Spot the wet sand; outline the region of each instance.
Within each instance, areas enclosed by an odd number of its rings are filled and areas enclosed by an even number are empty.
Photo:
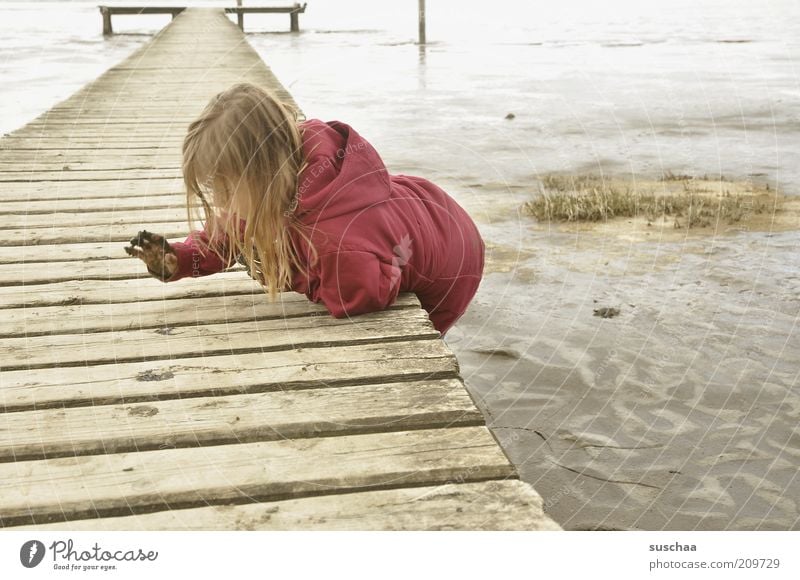
[[[474,302],[445,340],[457,354],[470,389],[481,403],[489,425],[523,475],[543,495],[547,512],[567,529],[777,529],[798,529],[800,480],[797,476],[800,453],[798,371],[800,367],[800,278],[796,268],[799,237],[795,228],[775,232],[763,218],[738,225],[750,232],[659,229],[649,240],[642,233],[647,227],[626,218],[593,225],[541,224],[526,215],[500,220],[504,208],[510,216],[529,197],[523,193],[484,190],[471,198],[474,214],[487,240],[487,272]],[[505,199],[488,213],[481,213],[482,197]],[[594,311],[606,307],[620,310],[614,318],[599,318]],[[797,215],[792,211],[780,218],[790,225]]]

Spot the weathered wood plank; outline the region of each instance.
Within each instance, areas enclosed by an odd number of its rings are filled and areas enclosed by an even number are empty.
[[[182,178],[173,177],[167,178],[156,178],[148,180],[127,180],[121,175],[117,175],[115,179],[89,181],[37,181],[15,182],[0,182],[0,201],[47,201],[59,199],[82,200],[86,199],[115,197],[127,199],[138,199],[144,196],[153,196],[164,195],[173,196],[184,193],[184,183]]]
[[[0,246],[17,246],[22,239],[29,245],[44,245],[49,244],[72,243],[104,242],[113,241],[125,242],[131,239],[138,229],[146,229],[147,224],[143,222],[141,228],[133,227],[133,234],[131,225],[112,225],[76,227],[54,227],[50,228],[38,227],[0,230]],[[159,234],[168,238],[186,236],[189,225],[184,218],[184,221],[168,222],[162,222],[158,224]],[[192,224],[192,229],[200,229],[200,223]]]
[[[123,211],[114,211],[74,212],[43,214],[31,213],[0,215],[0,230],[39,228],[46,227],[50,228],[57,227],[80,227],[100,225],[118,225],[156,223],[186,221],[187,215],[186,208],[146,208],[140,207]]]
[[[298,345],[315,346],[369,342],[406,340],[414,338],[425,340],[440,337],[423,309],[396,309],[337,319],[327,313],[283,320],[268,319],[242,322],[220,323],[150,329],[10,338],[0,338],[1,371],[40,368],[51,366],[65,367],[167,359],[177,356],[205,357],[235,353],[262,352],[294,348]],[[204,313],[197,313],[199,319]]]
[[[74,171],[97,171],[113,169],[118,166],[124,169],[166,169],[173,172],[176,167],[180,170],[181,160],[180,149],[176,147],[170,150],[158,149],[148,150],[142,149],[128,150],[126,154],[110,154],[106,151],[64,151],[60,152],[38,151],[33,157],[29,151],[18,151],[7,149],[0,150],[0,170],[4,174],[11,172],[40,172],[65,170]]]
[[[169,508],[197,507],[213,504],[275,500],[308,495],[448,483],[452,481],[477,481],[515,477],[515,473],[486,426],[475,426],[290,440],[223,445],[5,463],[0,464],[0,526],[144,513]]]
[[[164,283],[148,276],[118,280],[107,279],[99,280],[73,280],[27,286],[0,286],[0,308],[29,308],[39,306],[82,304],[108,304],[124,302],[139,302],[151,300],[169,300],[177,298],[248,294],[263,292],[258,283],[247,275],[241,267],[213,274],[213,284],[209,277],[185,278],[173,283]]]
[[[82,180],[95,174],[104,176],[111,171],[117,171],[123,175],[128,173],[139,175],[147,171],[161,170],[166,174],[177,174],[180,170],[180,160],[171,159],[138,161],[119,158],[104,158],[100,152],[93,161],[82,162],[78,161],[61,163],[57,161],[40,163],[35,161],[25,162],[0,162],[0,178],[7,178],[6,181],[14,182],[20,176],[26,176],[26,181],[39,175],[49,176],[58,173],[68,173],[68,177]]]
[[[14,264],[21,265],[25,263],[51,263],[39,265],[43,268],[48,268],[55,262],[80,262],[100,260],[131,260],[131,256],[124,252],[125,242],[90,242],[84,243],[26,246],[0,246],[0,264]],[[168,243],[185,241],[186,236],[175,238],[167,238]],[[81,277],[72,275],[72,279]]]
[[[483,424],[482,417],[459,379],[401,382],[237,395],[204,397],[122,405],[112,405],[6,413],[2,420],[4,428],[0,432],[0,462],[37,460],[47,458],[102,454],[302,438],[337,436],[378,431],[401,431],[425,428],[440,428]]]
[[[168,149],[154,147],[149,149],[107,148],[96,150],[89,149],[81,150],[72,149],[63,151],[43,150],[32,155],[29,151],[22,151],[6,148],[0,150],[0,168],[7,169],[17,166],[21,170],[29,170],[34,166],[39,166],[45,170],[49,170],[56,166],[67,164],[74,169],[88,169],[93,167],[89,164],[100,162],[107,164],[111,162],[137,164],[162,165],[166,163],[169,168],[180,164],[182,157],[180,147]]]
[[[197,115],[197,103],[190,106],[176,108],[164,106],[156,107],[144,107],[111,105],[106,107],[81,108],[65,107],[52,108],[38,118],[43,122],[74,123],[78,121],[101,122],[121,122],[125,123],[148,122],[165,123],[170,121],[178,123],[183,122],[189,124]]]
[[[20,132],[12,134],[14,138],[20,139],[21,135],[39,134],[43,137],[53,137],[53,133],[68,133],[72,135],[76,135],[75,131],[97,134],[98,129],[105,133],[113,129],[123,129],[127,131],[145,132],[156,131],[160,132],[172,130],[176,141],[180,134],[182,129],[188,126],[192,119],[187,117],[186,121],[173,119],[160,121],[145,117],[123,120],[116,114],[110,114],[106,119],[97,117],[93,119],[76,117],[68,121],[49,117],[40,122],[28,125],[25,133]],[[161,150],[161,153],[165,155],[175,154],[175,149],[171,152]],[[122,130],[117,133],[124,133]],[[54,152],[52,156],[57,156]]]
[[[122,255],[118,257],[128,259],[108,259],[85,261],[80,260],[53,262],[33,262],[0,264],[0,287],[15,286],[26,286],[72,280],[79,278],[85,280],[118,280],[132,278],[145,278],[150,276],[141,260],[124,254],[123,244],[118,242],[118,250]],[[244,270],[244,266],[236,266],[236,270]],[[135,228],[128,236],[136,235]],[[53,248],[49,244],[42,248]]]
[[[249,320],[280,319],[292,317],[328,314],[324,305],[311,302],[298,293],[280,293],[278,302],[270,303],[264,292],[244,295],[178,299],[165,302],[152,301],[109,304],[91,304],[9,309],[4,311],[0,324],[0,338],[60,334],[90,333],[136,329],[175,327],[201,324],[197,312],[203,312],[202,324],[242,322]],[[399,294],[397,299],[390,309],[407,308],[420,308],[420,302],[413,293],[404,292]],[[291,294],[300,297],[300,300],[287,298]]]
[[[170,123],[187,125],[193,121],[196,116],[197,111],[193,110],[182,113],[178,112],[174,115],[170,115],[165,112],[165,107],[153,108],[149,114],[145,111],[124,111],[110,107],[105,110],[96,110],[95,112],[83,111],[67,112],[55,114],[51,110],[47,115],[42,117],[40,123],[48,126],[67,125],[79,123],[84,124],[107,124],[111,123],[134,124],[157,124],[161,125]]]
[[[49,265],[43,265],[44,268],[49,267],[56,262],[69,262],[93,260],[107,260],[130,259],[130,255],[118,253],[123,244],[119,242],[91,242],[87,243],[29,246],[24,245],[18,246],[0,246],[0,264],[16,264],[49,262]],[[177,238],[167,238],[168,242],[175,240],[183,241]]]
[[[63,169],[59,170],[26,172],[22,171],[0,171],[0,182],[6,183],[31,182],[77,181],[86,182],[105,180],[110,180],[115,178],[124,179],[139,179],[144,180],[156,178],[169,178],[177,180],[182,178],[178,167],[172,171],[165,169],[142,169],[132,168],[130,169],[106,170],[74,170]]]
[[[61,199],[34,201],[0,201],[0,215],[18,214],[37,215],[50,215],[58,213],[64,213],[85,214],[97,212],[120,212],[145,208],[152,209],[166,209],[181,208],[185,214],[186,196],[181,192],[180,194],[164,194],[158,195],[148,194],[143,196],[82,198],[79,205],[74,199]]]
[[[131,151],[140,150],[149,150],[157,148],[163,151],[173,150],[180,147],[183,139],[177,135],[167,138],[155,140],[145,137],[131,137],[127,136],[101,139],[89,137],[74,138],[52,137],[45,135],[30,138],[13,135],[8,135],[0,139],[0,150],[11,150],[40,151],[52,150],[59,151],[84,150],[104,151],[106,147],[123,148]]]
[[[440,340],[411,340],[388,343],[372,343],[309,348],[299,345],[286,350],[223,355],[211,357],[174,357],[168,360],[110,364],[87,367],[47,368],[3,372],[0,377],[0,410],[10,412],[55,408],[144,402],[170,399],[329,387],[333,386],[426,379],[449,378],[457,375],[459,365],[452,353]]]
[[[366,530],[504,530],[555,531],[562,529],[544,513],[542,498],[531,486],[518,480],[510,479],[468,483],[448,483],[443,485],[360,492],[259,503],[211,506],[179,510],[175,509],[138,515],[77,520],[58,523],[15,527],[10,530],[65,531],[108,531],[119,530],[136,531],[175,530],[179,531],[204,530]]]
[[[137,123],[123,124],[107,124],[100,123],[95,125],[78,125],[74,126],[66,125],[27,125],[24,130],[19,130],[13,134],[17,137],[33,138],[42,136],[72,138],[91,137],[148,137],[153,140],[157,140],[162,137],[176,137],[184,134],[189,124],[171,125],[166,124],[154,125],[144,125]]]

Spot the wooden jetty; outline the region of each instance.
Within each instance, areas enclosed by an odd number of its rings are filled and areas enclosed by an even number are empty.
[[[413,294],[403,293],[390,310],[339,320],[293,291],[273,305],[240,266],[216,275],[164,284],[147,275],[142,262],[124,254],[124,244],[143,226],[178,241],[187,235],[180,169],[180,144],[188,124],[214,94],[239,80],[260,83],[292,99],[222,9],[186,8],[150,42],[57,106],[0,140],[0,521],[8,529],[114,530],[343,529],[561,529],[543,512],[541,497],[517,475],[465,388],[456,361]]]

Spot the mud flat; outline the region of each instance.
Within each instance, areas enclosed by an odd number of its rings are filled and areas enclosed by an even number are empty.
[[[545,511],[566,529],[798,529],[800,482],[797,477],[798,445],[800,338],[796,322],[800,306],[800,279],[796,268],[799,243],[797,198],[750,181],[683,176],[642,179],[563,174],[526,187],[475,188],[471,207],[487,242],[487,271],[473,305],[446,339],[456,353],[467,382],[493,430],[526,480],[543,495]],[[556,212],[537,220],[530,202],[545,193],[594,212],[606,196],[606,216],[570,221]],[[678,198],[672,211],[610,215],[608,210],[629,207],[631,197]],[[701,201],[703,210],[689,221],[686,208]],[[615,311],[609,318],[597,313]]]

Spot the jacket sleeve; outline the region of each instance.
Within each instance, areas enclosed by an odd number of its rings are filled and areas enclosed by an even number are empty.
[[[398,296],[401,278],[401,270],[397,265],[384,263],[374,252],[345,250],[338,252],[324,254],[320,256],[318,284],[312,289],[310,298],[314,302],[322,302],[335,318],[339,318],[383,310],[392,304]]]
[[[165,282],[173,282],[186,277],[196,277],[205,276],[219,272],[231,267],[236,263],[235,259],[229,262],[224,261],[229,250],[227,237],[224,233],[216,238],[214,246],[207,246],[210,238],[207,230],[196,230],[191,232],[183,242],[171,242],[170,245],[178,258],[178,266],[174,274]],[[244,229],[245,221],[240,219],[240,236]]]

